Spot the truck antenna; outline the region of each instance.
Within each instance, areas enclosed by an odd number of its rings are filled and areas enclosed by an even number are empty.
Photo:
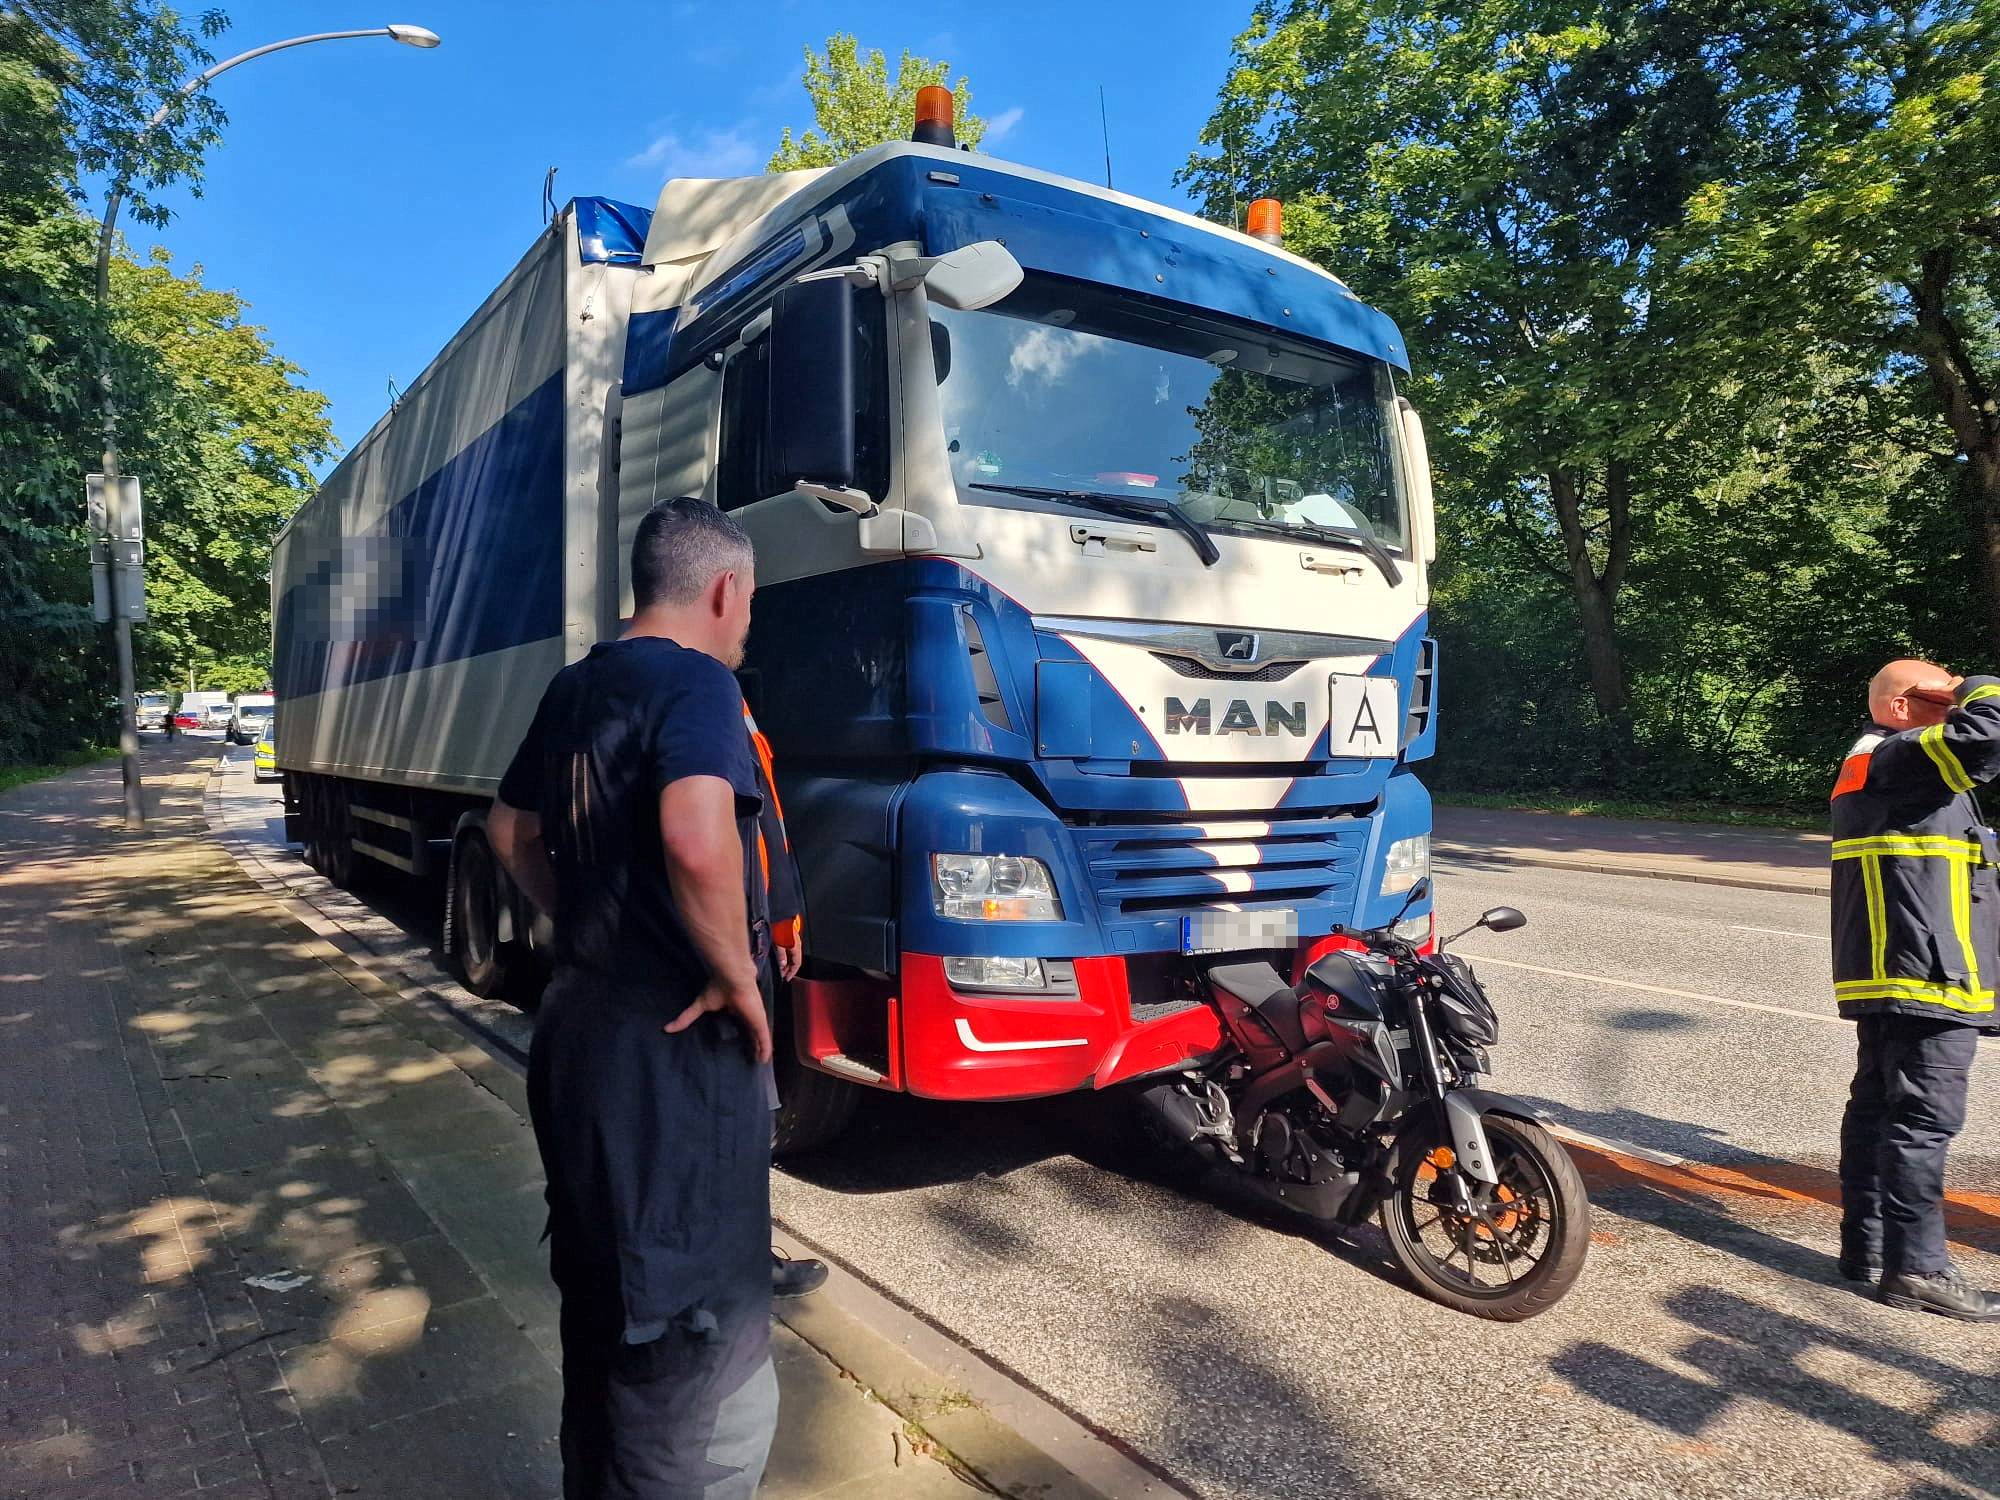
[[[1106,109],[1104,87],[1101,82],[1099,87],[1100,103],[1100,121],[1105,153],[1106,181],[1107,190],[1113,188],[1111,155],[1108,136],[1108,115]]]
[[[553,185],[559,169],[552,164],[546,171],[542,191],[543,222],[546,226],[554,218],[555,206],[553,196]]]

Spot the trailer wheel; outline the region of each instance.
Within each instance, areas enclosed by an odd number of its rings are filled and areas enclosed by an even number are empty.
[[[303,856],[308,867],[321,874],[325,874],[327,841],[322,777],[315,775],[301,776],[298,791],[303,836]]]
[[[323,854],[322,872],[331,883],[344,889],[353,885],[356,876],[357,857],[352,846],[352,822],[349,812],[349,796],[347,786],[337,778],[326,778],[321,801]]]
[[[508,989],[514,966],[510,945],[503,945],[498,937],[503,874],[482,829],[474,825],[461,830],[453,847],[447,918],[447,946],[463,985],[481,998],[498,997]]]
[[[862,1088],[799,1062],[788,1026],[776,1040],[774,1063],[780,1106],[776,1112],[772,1147],[774,1157],[781,1159],[818,1150],[834,1142],[850,1125],[860,1102]]]

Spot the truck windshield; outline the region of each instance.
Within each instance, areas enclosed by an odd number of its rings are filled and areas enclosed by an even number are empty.
[[[977,313],[930,306],[940,403],[954,479],[963,503],[1061,511],[1073,508],[1049,491],[1122,497],[1173,506],[1208,531],[1267,537],[1358,535],[1403,550],[1406,536],[1397,454],[1394,387],[1387,366],[1335,357],[1255,330],[1119,300],[1066,283],[1033,277],[1004,303]]]

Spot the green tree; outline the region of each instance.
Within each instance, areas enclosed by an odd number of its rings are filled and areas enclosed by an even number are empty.
[[[829,167],[873,146],[910,137],[917,93],[922,87],[949,84],[950,63],[917,57],[904,49],[892,84],[884,52],[873,48],[863,57],[854,34],[837,34],[828,38],[823,54],[806,47],[804,86],[812,105],[816,124],[795,138],[787,126],[767,168],[770,172]],[[969,112],[970,88],[962,75],[953,87],[956,140],[963,146],[977,147],[986,123]]]
[[[109,326],[99,319],[94,296],[95,222],[79,205],[85,176],[116,160],[131,161],[139,188],[190,173],[220,116],[200,102],[141,141],[143,121],[206,53],[171,10],[116,0],[0,5],[0,305],[0,703],[0,762],[45,760],[109,736],[113,711],[108,644],[92,621],[82,510],[83,473],[97,464],[96,358],[102,340],[114,365],[131,468],[146,485],[150,625],[138,630],[142,684],[182,680],[184,663],[244,661],[261,670],[267,539],[310,481],[310,464],[331,446],[320,397],[297,386],[295,369],[275,358],[234,297],[172,274],[165,261],[115,260]]]
[[[1957,456],[1956,498],[1965,540],[1979,565],[1988,649],[2000,654],[2000,327],[1994,298],[2000,286],[2000,7],[1991,0],[1943,0],[1890,4],[1816,0],[1810,5],[1780,6],[1772,19],[1784,44],[1766,49],[1738,86],[1757,95],[1767,127],[1763,150],[1747,172],[1711,178],[1694,196],[1687,233],[1690,281],[1713,314],[1706,338],[1735,358],[1763,360],[1771,351],[1831,347],[1889,379],[1919,373],[1938,436]]]
[[[1621,740],[1632,710],[1619,604],[1658,494],[1652,454],[1714,376],[1687,360],[1664,248],[1696,184],[1722,174],[1744,140],[1707,33],[1682,0],[1613,4],[1494,0],[1263,0],[1241,38],[1217,109],[1185,174],[1218,218],[1251,197],[1277,195],[1288,203],[1290,248],[1324,263],[1403,322],[1418,363],[1417,400],[1440,418],[1435,448],[1451,502],[1486,507],[1522,562],[1562,581],[1576,618],[1597,718]]]

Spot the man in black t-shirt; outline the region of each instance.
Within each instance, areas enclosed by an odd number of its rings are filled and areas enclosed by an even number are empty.
[[[769,1355],[768,1023],[757,977],[770,938],[755,832],[761,797],[733,668],[740,663],[749,625],[754,563],[748,536],[712,506],[686,499],[657,504],[641,521],[632,549],[633,620],[619,640],[601,643],[554,678],[502,783],[488,827],[494,850],[533,902],[555,915],[555,973],[537,1016],[529,1069],[530,1108],[547,1178],[552,1274],[562,1295],[564,1500],[745,1500],[756,1491],[775,1425],[777,1389]]]

